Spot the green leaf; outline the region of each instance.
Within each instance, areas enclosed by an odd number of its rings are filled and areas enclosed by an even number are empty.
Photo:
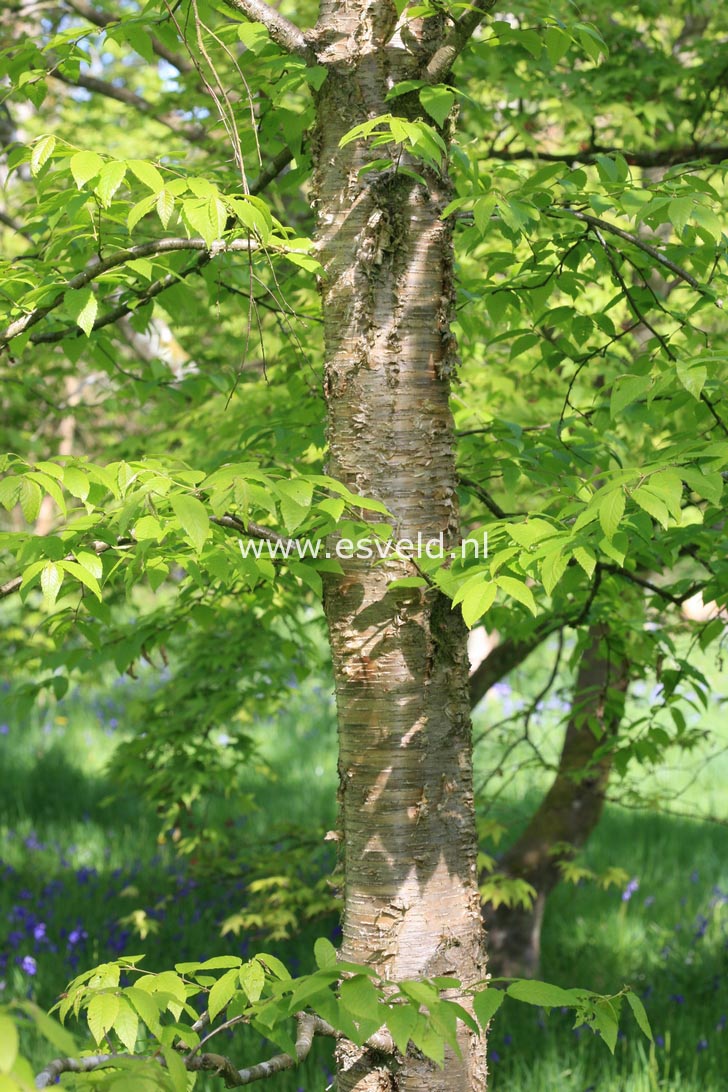
[[[571,36],[563,30],[557,27],[547,27],[543,33],[543,38],[549,59],[554,66],[566,55],[571,45]]]
[[[239,983],[252,1004],[258,1001],[265,985],[265,974],[260,963],[255,960],[251,960],[250,962],[242,966],[239,971]]]
[[[491,988],[488,988],[475,994],[473,998],[473,1008],[478,1021],[484,1030],[505,999],[505,991]]]
[[[573,556],[590,579],[594,572],[596,565],[596,559],[592,549],[580,546],[574,549]]]
[[[618,528],[625,510],[626,498],[622,487],[607,492],[601,501],[599,508],[599,519],[603,530],[608,539],[612,539]]]
[[[94,190],[104,207],[108,207],[117,191],[126,177],[126,166],[123,162],[113,161],[104,165],[99,174],[99,181]]]
[[[640,1029],[651,1043],[653,1040],[653,1035],[646,1011],[642,1001],[631,989],[626,994],[626,999],[631,1008],[637,1023]]]
[[[181,526],[197,553],[200,553],[211,532],[209,516],[203,504],[197,498],[182,495],[171,498],[171,506]]]
[[[0,1014],[0,1073],[10,1073],[15,1063],[19,1048],[19,1037],[15,1023],[8,1015]]]
[[[599,1031],[610,1052],[614,1053],[617,1041],[618,1027],[618,1021],[612,1005],[607,999],[597,1002],[594,1008],[594,1025]]]
[[[479,576],[468,582],[468,589],[462,599],[462,612],[464,621],[469,628],[490,609],[496,597],[497,591],[497,585],[481,576]]]
[[[651,375],[626,375],[618,376],[613,385],[610,406],[610,414],[612,418],[618,415],[623,409],[649,390],[652,385]]]
[[[506,576],[500,576],[496,578],[496,584],[504,591],[513,598],[524,605],[536,616],[538,609],[532,591],[524,582],[515,578]]]
[[[634,501],[645,511],[656,520],[666,529],[669,522],[669,512],[663,500],[656,496],[648,489],[644,487],[638,487],[632,491],[631,496]]]
[[[38,517],[42,500],[42,491],[34,480],[27,477],[23,477],[20,484],[19,497],[19,501],[25,520],[31,524],[35,522]]]
[[[167,190],[163,189],[158,194],[156,200],[156,209],[163,227],[167,228],[174,210],[175,200],[174,195]]]
[[[391,1034],[397,1048],[402,1054],[406,1053],[407,1047],[413,1030],[417,1022],[418,1016],[417,1008],[409,1003],[393,1003],[388,1007],[386,1017],[386,1024]]]
[[[64,307],[87,337],[91,334],[98,311],[98,302],[91,288],[87,287],[82,289],[66,291],[64,298]]]
[[[96,153],[92,151],[85,151],[75,154],[70,161],[70,169],[78,188],[81,189],[86,182],[97,175],[100,171],[104,164],[104,160]]]
[[[151,1033],[157,1038],[161,1032],[160,1025],[160,1008],[158,1003],[144,990],[134,987],[127,987],[124,992],[124,996],[130,1000],[134,1008]]]
[[[164,1046],[162,1050],[174,1092],[187,1092],[188,1076],[186,1067],[183,1059],[172,1047]]]
[[[568,556],[558,550],[547,555],[542,562],[541,573],[541,577],[546,594],[550,596],[566,570],[568,566]]]
[[[129,160],[127,165],[139,180],[156,194],[164,188],[164,180],[158,169],[151,163],[147,161],[137,160]]]
[[[57,564],[49,563],[42,569],[40,580],[44,602],[49,609],[54,605],[63,580],[63,573]]]
[[[330,969],[336,967],[338,958],[336,949],[328,939],[322,937],[316,940],[314,946],[314,955],[317,966],[321,969]]]
[[[97,580],[86,568],[74,561],[68,560],[63,560],[58,563],[62,568],[91,590],[100,601],[102,597],[101,589]]]
[[[63,479],[64,487],[74,496],[84,501],[89,494],[90,484],[88,476],[81,471],[74,467],[68,467],[64,470]]]
[[[216,1017],[229,1003],[238,988],[239,973],[237,969],[232,969],[220,977],[210,991],[208,1001],[208,1006],[210,1021],[214,1021]]]
[[[692,214],[695,204],[694,199],[687,197],[680,197],[670,201],[668,205],[668,216],[677,233],[681,235]]]
[[[707,378],[707,370],[705,366],[697,364],[691,364],[689,361],[679,360],[676,366],[676,371],[678,379],[681,384],[696,400],[700,400],[702,390]]]
[[[32,175],[36,176],[51,156],[56,144],[56,137],[52,135],[46,135],[38,140],[35,144],[31,155],[30,166]]]
[[[377,1027],[382,1022],[382,1014],[378,993],[368,976],[362,974],[346,979],[341,983],[340,992],[340,1004],[357,1019],[364,1019],[373,1021]]]
[[[533,1005],[546,1008],[568,1006],[574,1006],[574,995],[558,986],[536,980],[520,979],[508,986],[507,994],[517,1000]]]
[[[452,109],[455,99],[455,94],[450,90],[442,85],[422,87],[419,93],[419,99],[422,106],[441,128],[444,124]]]
[[[113,993],[99,993],[92,997],[87,1010],[87,1019],[89,1028],[97,1044],[101,1043],[107,1032],[111,1029],[118,1014],[120,1006],[120,997]]]
[[[124,1046],[129,1053],[134,1053],[139,1029],[139,1018],[128,1001],[124,998],[120,998],[118,1012],[113,1025],[113,1029]]]

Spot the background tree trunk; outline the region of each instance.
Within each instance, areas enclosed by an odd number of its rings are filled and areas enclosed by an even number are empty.
[[[459,540],[452,424],[448,401],[453,350],[450,322],[452,307],[451,228],[439,217],[450,196],[447,178],[412,159],[406,165],[426,178],[423,183],[390,167],[360,174],[361,167],[388,152],[358,140],[340,149],[339,139],[355,125],[392,109],[384,97],[395,82],[414,76],[421,61],[400,42],[386,45],[394,10],[384,3],[324,4],[318,39],[329,42],[331,58],[340,50],[356,54],[346,66],[332,68],[319,96],[315,156],[326,358],[330,474],[357,491],[381,500],[395,517],[398,538],[436,537],[441,531],[451,546]],[[477,878],[465,624],[436,590],[388,589],[393,579],[414,573],[410,563],[394,559],[383,564],[343,559],[344,576],[331,579],[325,601],[334,665],[340,733],[339,792],[345,876],[342,958],[370,964],[394,980],[452,974],[467,984],[484,978],[485,968]],[[462,1029],[462,1060],[449,1051],[443,1072],[413,1050],[397,1065],[381,1061],[349,1044],[339,1049],[339,1092],[482,1092],[486,1085],[485,1040]],[[441,19],[423,20],[420,35],[438,33]],[[415,95],[410,116],[422,115]],[[408,103],[401,97],[397,109],[407,115]]]
[[[572,709],[554,782],[522,834],[499,861],[499,869],[509,875],[526,880],[536,889],[536,896],[532,908],[500,906],[496,909],[486,908],[484,912],[488,930],[488,946],[491,972],[507,976],[528,976],[537,974],[540,960],[541,932],[546,899],[561,878],[560,863],[585,844],[601,817],[612,764],[609,752],[597,758],[597,753],[617,732],[623,713],[629,677],[629,663],[625,657],[610,647],[608,630],[603,622],[592,626],[581,660],[573,693]]]

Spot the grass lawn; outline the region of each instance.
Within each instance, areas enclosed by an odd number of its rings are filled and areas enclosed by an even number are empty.
[[[155,813],[129,798],[103,806],[110,789],[103,766],[124,731],[128,684],[113,686],[104,695],[72,695],[28,724],[0,723],[0,1000],[29,995],[48,1007],[76,971],[122,954],[146,952],[151,971],[217,954],[273,950],[295,973],[312,967],[311,945],[316,935],[337,936],[336,915],[319,920],[295,940],[275,941],[220,934],[220,922],[246,905],[246,875],[204,876],[176,859],[169,844],[159,845]],[[610,806],[583,859],[597,873],[618,864],[633,878],[627,898],[623,889],[602,890],[593,884],[562,885],[549,900],[544,926],[542,978],[560,984],[609,991],[629,982],[643,997],[656,1036],[652,1046],[642,1037],[628,1014],[614,1056],[586,1029],[571,1030],[568,1014],[544,1011],[508,1000],[499,1012],[490,1034],[491,1088],[496,1092],[657,1092],[725,1092],[728,1085],[728,838],[724,825]],[[310,684],[294,694],[282,724],[258,726],[260,749],[275,779],[251,769],[241,775],[240,793],[256,793],[260,809],[245,816],[235,829],[242,843],[272,842],[271,816],[283,816],[319,831],[334,822],[336,762],[333,711],[328,695]],[[510,766],[488,788],[503,790],[492,805],[492,814],[515,832],[534,806],[549,775],[517,766],[523,757],[514,752]],[[728,820],[728,757],[709,763],[675,808],[709,810],[717,818]],[[330,1044],[319,1042],[305,1066],[272,1082],[283,1091],[324,1092],[331,1079]],[[478,724],[491,723],[538,686],[535,675],[494,696],[479,711]],[[698,753],[674,756],[659,776],[663,786],[679,788],[701,764]],[[558,707],[542,710],[535,730],[544,750],[558,748]],[[499,744],[490,734],[476,751],[476,781],[495,765]],[[249,1042],[228,1047],[242,1063],[276,1052],[253,1035]],[[716,701],[702,722],[711,729],[711,749],[728,739],[728,730]],[[143,908],[150,933],[141,939],[128,915]],[[647,789],[657,778],[645,770],[636,772]],[[219,1081],[198,1079],[197,1089],[219,1088]]]

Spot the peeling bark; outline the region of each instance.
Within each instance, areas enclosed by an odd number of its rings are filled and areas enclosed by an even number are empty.
[[[398,81],[416,77],[442,28],[438,17],[408,24],[408,41],[392,34],[396,18],[391,4],[361,2],[324,5],[315,38],[331,69],[319,96],[314,158],[326,347],[325,388],[328,406],[329,473],[354,490],[381,500],[395,517],[397,538],[436,537],[441,531],[450,545],[459,541],[453,430],[448,400],[454,348],[450,326],[453,305],[451,228],[439,215],[451,197],[447,176],[391,149],[399,164],[421,174],[422,182],[394,167],[360,173],[362,167],[388,153],[359,140],[340,148],[340,138],[358,123],[392,111],[385,94]],[[451,974],[467,985],[484,978],[485,968],[476,866],[466,634],[460,614],[436,590],[390,589],[392,580],[413,573],[411,563],[394,559],[378,565],[355,559],[342,561],[344,576],[331,578],[325,597],[335,675],[340,734],[339,793],[345,880],[342,958],[371,965],[394,980]],[[406,1058],[377,1056],[350,1044],[339,1047],[339,1092],[481,1092],[486,1088],[485,1041],[462,1028],[462,1060],[449,1051],[442,1072],[411,1047]],[[416,96],[397,98],[397,112],[413,118],[422,115]]]

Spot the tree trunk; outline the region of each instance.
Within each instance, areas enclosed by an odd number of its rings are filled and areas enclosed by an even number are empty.
[[[536,897],[531,908],[501,906],[485,912],[489,941],[490,970],[495,974],[518,977],[535,975],[539,969],[541,930],[546,899],[561,878],[559,863],[585,844],[601,817],[612,764],[610,753],[596,757],[598,750],[616,734],[622,717],[629,678],[629,663],[623,655],[610,649],[608,631],[604,623],[592,626],[576,679],[571,713],[554,782],[523,833],[499,861],[499,869],[509,875],[526,880],[536,889]]]
[[[414,76],[421,61],[399,38],[386,45],[394,9],[384,3],[353,0],[348,5],[324,4],[317,39],[329,42],[329,59],[348,53],[349,63],[331,67],[320,93],[314,155],[326,347],[325,379],[331,475],[361,493],[381,500],[395,518],[398,539],[444,535],[447,544],[459,541],[453,434],[448,398],[453,355],[451,229],[439,216],[451,196],[446,175],[403,156],[398,162],[425,177],[424,183],[394,167],[359,173],[367,163],[402,150],[375,148],[360,139],[340,148],[339,139],[356,124],[393,110],[385,96],[394,83]],[[331,579],[325,598],[337,694],[340,746],[340,818],[345,874],[342,958],[371,965],[393,980],[451,974],[467,985],[485,977],[483,937],[477,882],[466,637],[460,614],[434,589],[388,589],[393,579],[414,574],[411,563],[394,559],[382,564],[342,558],[343,576]],[[338,1087],[341,1092],[482,1092],[486,1087],[485,1040],[462,1028],[462,1059],[449,1051],[442,1071],[411,1048],[406,1058],[386,1062],[350,1045],[340,1048]],[[422,116],[416,95],[396,99],[397,113]],[[439,18],[408,26],[419,38],[442,31]]]

